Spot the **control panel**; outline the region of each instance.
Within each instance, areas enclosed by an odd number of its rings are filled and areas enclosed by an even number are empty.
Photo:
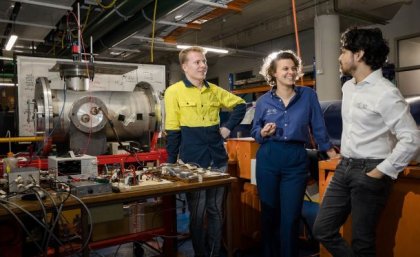
[[[10,193],[14,192],[17,193],[23,192],[27,190],[29,188],[33,186],[39,185],[39,171],[37,168],[29,167],[25,167],[21,168],[13,168],[6,178],[8,178],[9,192]]]

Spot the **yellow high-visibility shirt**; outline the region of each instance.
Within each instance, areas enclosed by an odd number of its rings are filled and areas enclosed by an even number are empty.
[[[164,101],[165,103],[165,130],[180,130],[180,127],[207,127],[217,125],[220,123],[219,113],[221,108],[223,107],[231,109],[240,104],[245,104],[245,101],[241,98],[214,84],[205,81],[205,85],[200,89],[191,84],[186,80],[175,83],[166,89]]]

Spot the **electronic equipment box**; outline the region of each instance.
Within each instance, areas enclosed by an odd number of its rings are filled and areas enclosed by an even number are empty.
[[[98,177],[98,168],[97,159],[95,156],[84,155],[80,156],[68,157],[64,157],[48,156],[48,167],[50,171],[54,171],[56,174],[57,180],[64,182],[72,178],[81,179],[86,179],[90,177]]]

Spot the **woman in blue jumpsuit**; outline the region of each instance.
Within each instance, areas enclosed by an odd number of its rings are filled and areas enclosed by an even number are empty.
[[[260,145],[257,155],[256,175],[258,192],[261,202],[262,233],[264,257],[298,257],[298,238],[299,222],[307,179],[307,155],[304,144],[309,141],[309,127],[311,127],[319,150],[326,151],[330,158],[335,158],[336,154],[328,137],[322,113],[316,93],[313,89],[294,85],[296,81],[300,76],[302,68],[301,61],[293,51],[286,50],[270,54],[265,60],[260,72],[273,88],[258,99],[251,134]]]

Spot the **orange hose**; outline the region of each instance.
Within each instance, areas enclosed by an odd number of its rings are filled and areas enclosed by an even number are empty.
[[[292,0],[292,11],[293,15],[294,29],[295,33],[296,49],[298,57],[302,59],[301,55],[300,46],[298,30],[297,17],[296,9],[295,0]],[[303,84],[303,77],[301,77],[300,79],[302,86]]]
[[[298,31],[297,18],[296,9],[295,0],[292,0],[292,5],[293,19],[294,23],[295,39],[296,43],[297,55],[301,58],[300,44],[299,39]]]

